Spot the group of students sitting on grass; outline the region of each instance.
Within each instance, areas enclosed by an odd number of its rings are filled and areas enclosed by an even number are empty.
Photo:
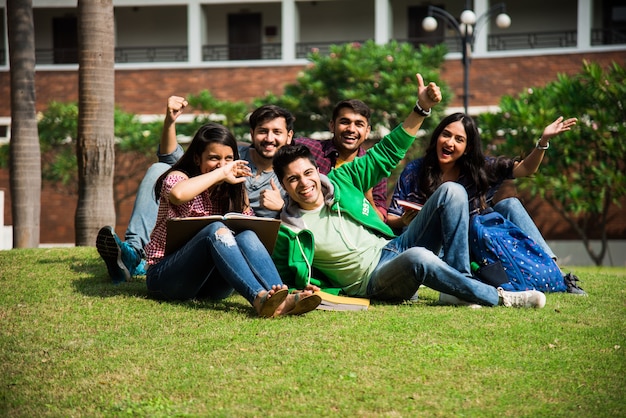
[[[435,128],[424,157],[407,164],[395,188],[391,204],[387,206],[386,179],[405,156],[425,118],[442,99],[440,88],[433,82],[426,84],[417,73],[417,102],[405,121],[366,152],[362,145],[370,133],[370,109],[358,99],[338,102],[328,125],[333,136],[328,142],[294,137],[294,116],[286,110],[272,105],[261,106],[250,115],[251,145],[239,146],[231,132],[220,124],[208,123],[199,129],[185,152],[176,141],[175,123],[188,102],[182,97],[172,96],[168,100],[163,132],[157,154],[160,161],[151,166],[139,188],[124,242],[109,225],[99,230],[96,245],[114,282],[123,282],[136,275],[145,275],[149,294],[158,299],[181,300],[199,298],[224,299],[237,290],[262,317],[303,314],[316,308],[322,302],[317,290],[396,303],[416,297],[418,288],[423,285],[450,296],[459,302],[484,306],[543,307],[547,297],[537,290],[511,292],[484,283],[472,276],[468,232],[471,213],[491,205],[493,196],[503,180],[530,175],[538,169],[550,139],[574,126],[577,120],[559,118],[547,127],[531,153],[524,160],[485,158],[476,125],[470,116],[458,112],[447,117]],[[167,222],[170,218],[221,215],[231,212],[281,219],[281,225],[271,255],[253,231],[233,232],[220,221],[205,227],[178,250],[166,254]],[[554,255],[518,199],[510,197],[492,206],[526,230],[548,253]],[[418,212],[398,205],[404,199],[424,205]],[[585,293],[571,281],[571,293]]]

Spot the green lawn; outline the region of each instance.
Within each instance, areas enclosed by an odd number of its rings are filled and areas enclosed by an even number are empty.
[[[438,306],[438,293],[422,287],[419,303],[396,305],[373,304],[367,312],[313,312],[305,316],[269,320],[257,318],[245,300],[238,295],[221,302],[164,303],[147,298],[143,279],[113,286],[94,247],[0,251],[0,416],[20,417],[137,416],[161,417],[184,416],[263,417],[267,416],[408,417],[422,416],[517,417],[613,417],[626,416],[626,300],[624,268],[572,268],[590,297],[551,293],[543,310]]]

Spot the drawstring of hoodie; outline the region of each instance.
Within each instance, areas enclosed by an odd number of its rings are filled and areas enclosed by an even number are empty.
[[[305,254],[301,243],[297,234],[296,236],[296,240],[298,244],[298,247],[303,258],[304,259],[307,266],[308,271],[307,278],[307,287],[310,283],[310,282],[312,274],[312,268],[310,263]]]

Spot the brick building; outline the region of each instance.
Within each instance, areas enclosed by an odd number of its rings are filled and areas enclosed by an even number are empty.
[[[195,94],[206,88],[219,99],[249,101],[268,92],[281,94],[284,86],[292,82],[307,63],[306,54],[313,48],[326,52],[330,44],[374,39],[379,44],[393,39],[416,44],[446,42],[450,51],[441,74],[456,95],[448,112],[463,110],[464,68],[461,61],[461,38],[450,23],[441,18],[435,32],[423,31],[421,21],[430,14],[426,3],[420,0],[324,0],[315,2],[294,0],[259,1],[147,0],[114,0],[116,36],[115,100],[120,109],[140,115],[162,115],[167,96]],[[626,3],[621,0],[572,0],[508,2],[506,12],[513,22],[509,28],[499,28],[495,23],[496,14],[503,12],[487,0],[470,2],[484,26],[476,26],[470,71],[469,113],[475,114],[497,108],[501,95],[516,94],[530,86],[541,86],[555,79],[558,73],[572,74],[581,71],[583,59],[606,65],[615,62],[626,66]],[[76,0],[33,0],[37,51],[36,84],[37,110],[43,110],[50,101],[74,101],[78,99]],[[73,217],[76,206],[75,196],[61,194],[52,187],[44,186],[42,193],[41,242],[46,243],[74,242]],[[6,19],[0,22],[0,98],[0,141],[10,141],[10,69],[8,65]],[[563,221],[543,203],[526,199],[529,210],[549,240],[577,238]],[[626,223],[623,206],[612,214],[610,238],[626,239]],[[11,224],[8,172],[0,169],[0,189],[5,190],[4,220],[7,225]],[[451,16],[459,16],[465,7],[465,0],[450,0],[436,3]],[[116,231],[123,235],[133,202],[126,202],[119,208]],[[0,0],[2,15],[6,14],[6,0]]]

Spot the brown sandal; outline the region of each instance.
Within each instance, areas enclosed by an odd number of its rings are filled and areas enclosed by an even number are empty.
[[[260,303],[259,316],[261,317],[268,318],[273,317],[277,308],[284,302],[288,295],[288,289],[280,289],[275,291],[271,296],[268,290],[260,299]]]
[[[285,314],[288,315],[301,315],[305,313],[309,312],[315,309],[319,306],[322,301],[321,297],[316,294],[305,295],[301,292],[297,293],[294,293],[295,303],[294,308],[290,311]]]

